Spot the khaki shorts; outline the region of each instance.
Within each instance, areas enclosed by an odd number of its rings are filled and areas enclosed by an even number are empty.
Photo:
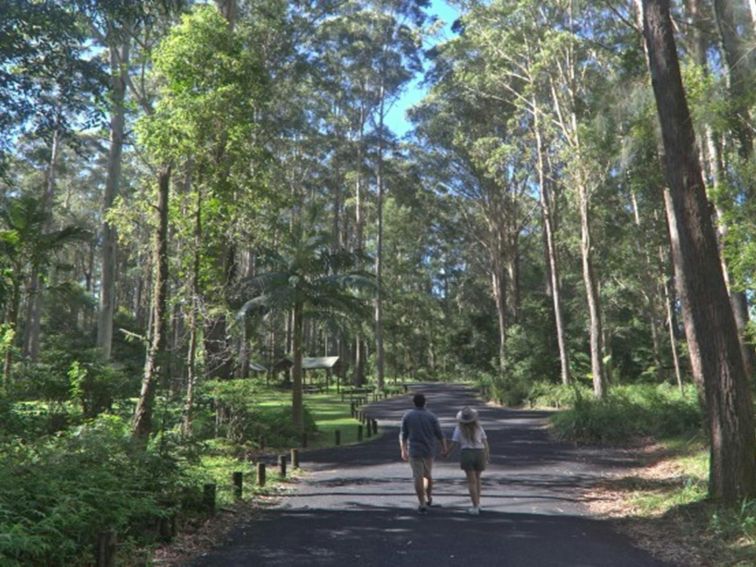
[[[409,461],[412,471],[414,479],[425,478],[431,478],[431,472],[433,459],[430,457],[418,457],[414,458],[410,457]]]

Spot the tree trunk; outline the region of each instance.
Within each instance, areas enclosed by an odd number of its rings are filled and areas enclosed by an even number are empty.
[[[638,236],[635,240],[636,252],[643,261],[640,279],[643,287],[644,311],[649,324],[652,340],[654,364],[658,381],[663,381],[664,377],[661,349],[657,319],[656,298],[658,287],[654,279],[653,263],[645,245],[645,238],[642,238],[642,228],[639,208],[635,192],[633,191],[630,196],[633,210],[634,220]]]
[[[195,213],[194,242],[194,251],[190,292],[191,298],[189,324],[189,341],[187,357],[187,383],[182,424],[182,432],[184,436],[191,436],[194,398],[194,387],[197,379],[196,364],[196,356],[198,337],[199,300],[200,299],[199,290],[200,266],[202,235],[202,193],[201,186],[197,186],[197,199]]]
[[[125,40],[123,45],[110,47],[111,81],[110,91],[112,103],[110,126],[110,145],[108,157],[107,174],[103,204],[102,249],[100,300],[97,334],[97,345],[104,359],[109,360],[111,355],[113,331],[113,319],[115,307],[116,253],[117,231],[105,218],[119,192],[123,144],[124,140],[126,75],[128,71],[129,57],[129,41]]]
[[[492,293],[495,303],[499,339],[498,343],[498,369],[501,376],[504,373],[506,361],[506,335],[508,322],[507,317],[507,313],[506,290],[504,281],[504,276],[498,262],[494,260],[492,267],[491,279]]]
[[[533,102],[534,132],[536,140],[538,174],[540,193],[540,205],[542,213],[547,264],[555,324],[560,363],[560,373],[562,384],[567,385],[571,384],[571,377],[564,325],[556,244],[554,234],[553,213],[551,205],[550,183],[547,178],[546,165],[544,157],[545,150],[543,144],[540,123],[540,111],[534,97]]]
[[[133,437],[146,442],[152,431],[152,415],[155,395],[158,383],[163,376],[166,361],[168,272],[168,217],[169,193],[171,170],[170,166],[165,166],[159,171],[157,212],[159,221],[155,238],[153,254],[155,268],[152,299],[152,322],[149,337],[149,344],[139,399],[135,411],[133,423]]]
[[[683,386],[681,366],[677,348],[677,341],[675,329],[675,320],[673,308],[673,301],[672,292],[668,277],[664,271],[664,267],[667,263],[665,261],[665,255],[663,247],[659,245],[660,272],[663,278],[662,287],[665,303],[666,317],[670,344],[676,381],[681,393],[683,393]],[[705,408],[705,399],[703,405]]]
[[[359,387],[365,385],[365,371],[366,355],[365,342],[359,333],[355,340],[355,350],[354,354],[355,360],[353,378],[353,385]]]
[[[29,298],[27,306],[25,339],[24,344],[24,353],[31,361],[35,362],[39,356],[40,346],[42,299],[42,290],[39,270],[39,266],[35,264],[31,269],[29,288]],[[57,171],[57,163],[60,150],[60,132],[57,127],[53,132],[50,159],[46,173],[45,188],[42,203],[42,211],[49,216],[43,227],[45,231],[49,229],[52,216],[52,210]]]
[[[722,272],[716,236],[711,220],[711,209],[706,197],[700,166],[697,160],[693,129],[681,78],[668,0],[643,0],[644,16],[644,32],[665,152],[665,166],[669,192],[667,211],[670,229],[673,256],[693,372],[704,384],[710,428],[711,445],[709,494],[732,506],[756,495],[756,464],[751,395],[746,377],[735,323]]]
[[[18,323],[18,316],[20,308],[21,292],[20,269],[17,269],[17,274],[12,286],[10,301],[10,308],[6,320],[9,328],[16,334]],[[3,381],[6,394],[10,393],[12,386],[12,374],[13,352],[16,341],[12,339],[7,345],[4,357],[3,374]]]
[[[378,157],[377,170],[377,200],[376,204],[377,212],[377,244],[375,264],[376,284],[375,311],[376,372],[378,390],[384,390],[384,347],[383,324],[383,298],[382,279],[383,257],[383,209],[384,189],[383,166],[384,141],[383,137],[384,117],[384,94],[383,85],[381,85],[380,93]]]
[[[217,315],[206,320],[204,328],[204,340],[206,376],[210,379],[218,379],[225,380],[233,377],[233,362],[228,343],[226,317],[223,315]]]
[[[303,330],[303,306],[300,304],[296,304],[293,310],[293,350],[292,354],[293,358],[291,371],[292,387],[292,401],[293,423],[296,431],[300,434],[304,432],[303,395],[302,368],[302,360],[303,354],[302,350]]]
[[[593,267],[593,257],[590,229],[589,200],[588,191],[582,181],[578,185],[578,195],[581,226],[581,254],[583,279],[586,291],[586,296],[589,314],[590,346],[591,365],[594,394],[597,399],[604,399],[606,395],[606,379],[603,359],[604,353],[603,335],[599,292]]]

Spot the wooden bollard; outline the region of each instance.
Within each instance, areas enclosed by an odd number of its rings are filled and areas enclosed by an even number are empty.
[[[159,534],[162,541],[166,542],[170,542],[177,532],[176,519],[176,515],[175,513],[168,516],[161,517],[159,521]]]
[[[355,403],[353,400],[351,403],[350,401],[350,408],[351,416],[354,417],[355,417],[356,412],[356,408]]]
[[[235,499],[240,500],[243,495],[243,472],[239,471],[232,473],[232,478],[234,489],[234,493]]]
[[[371,423],[369,419],[367,419],[365,420],[366,430],[366,435],[369,439],[372,435],[372,428]]]
[[[307,433],[303,433],[302,435],[301,444],[302,448],[307,448],[308,444],[308,438]]]
[[[211,516],[215,514],[216,500],[216,485],[213,483],[207,483],[203,485],[203,506],[207,513]]]
[[[357,439],[358,441],[362,441],[363,439],[363,427],[362,425],[358,425],[357,430]]]
[[[257,465],[257,486],[265,486],[266,482],[266,467],[265,463],[259,462]]]
[[[279,474],[281,478],[285,478],[286,477],[287,469],[287,459],[285,455],[279,455],[278,460]]]
[[[300,465],[299,464],[299,453],[298,449],[292,447],[291,452],[291,458],[292,468],[294,469],[298,469]]]
[[[371,422],[372,422],[373,434],[376,435],[378,434],[378,423],[376,419],[372,419]]]
[[[99,533],[97,538],[95,551],[96,561],[96,567],[115,567],[115,562],[117,542],[116,532],[112,531],[104,531]]]
[[[334,439],[335,445],[339,446],[341,443],[341,434],[340,430],[335,430],[334,433]]]

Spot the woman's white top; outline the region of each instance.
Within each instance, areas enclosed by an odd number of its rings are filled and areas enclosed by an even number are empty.
[[[483,428],[479,425],[476,430],[472,442],[465,437],[462,433],[460,426],[456,424],[452,437],[452,442],[459,443],[461,449],[484,449],[485,447],[484,441],[486,438],[486,434]]]

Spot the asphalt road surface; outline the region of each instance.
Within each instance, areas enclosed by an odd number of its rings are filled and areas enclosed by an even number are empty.
[[[585,507],[583,490],[610,468],[625,464],[623,454],[605,450],[578,448],[551,441],[546,432],[547,412],[511,410],[486,406],[463,386],[424,383],[411,389],[427,394],[427,408],[439,417],[446,436],[450,438],[456,413],[464,404],[478,408],[492,451],[491,464],[483,474],[481,512],[476,518],[465,513],[470,504],[463,471],[458,468],[458,453],[434,465],[434,505],[426,516],[418,515],[409,465],[400,459],[397,430],[403,413],[412,407],[411,394],[369,405],[369,415],[379,420],[380,437],[358,445],[301,453],[301,465],[306,472],[291,495],[284,496],[279,504],[263,512],[261,517],[236,528],[229,543],[190,562],[191,567],[371,566],[442,566],[498,567],[543,566],[648,567],[665,565],[611,530],[607,523],[590,517]]]

